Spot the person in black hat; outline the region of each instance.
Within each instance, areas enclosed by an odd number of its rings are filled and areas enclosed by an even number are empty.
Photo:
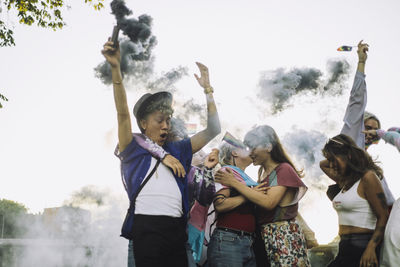
[[[135,263],[137,267],[150,266],[187,266],[187,259],[185,245],[187,237],[185,228],[187,220],[188,208],[187,179],[186,175],[191,165],[192,154],[198,151],[220,133],[221,129],[218,115],[212,93],[213,89],[210,84],[207,67],[200,63],[196,63],[202,76],[195,76],[200,85],[204,88],[207,101],[207,128],[189,138],[174,142],[167,141],[170,128],[170,122],[173,112],[172,105],[172,95],[168,92],[161,92],[143,95],[134,106],[134,113],[140,131],[153,141],[159,145],[167,152],[159,165],[154,157],[150,153],[139,146],[132,137],[132,127],[125,89],[123,85],[120,69],[120,53],[118,43],[114,49],[112,41],[107,41],[104,46],[102,52],[111,67],[115,103],[117,111],[119,144],[117,148],[116,155],[121,159],[121,176],[131,204],[122,229],[122,236],[132,240],[134,244]],[[146,178],[147,182],[139,192],[141,185]]]

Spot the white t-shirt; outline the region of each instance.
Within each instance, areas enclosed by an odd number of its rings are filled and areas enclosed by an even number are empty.
[[[395,201],[386,226],[383,242],[383,245],[381,249],[381,261],[379,266],[388,267],[399,266],[400,258],[400,223],[399,225],[400,217],[400,198]]]
[[[180,190],[171,170],[166,166],[164,164],[160,163],[157,169],[136,198],[135,214],[150,215],[163,215],[173,217],[181,217],[183,213],[182,208],[182,197]],[[155,158],[152,157],[150,167],[145,177],[151,172],[157,162]]]

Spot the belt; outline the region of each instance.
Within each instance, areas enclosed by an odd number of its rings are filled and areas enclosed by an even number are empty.
[[[218,227],[215,229],[236,234],[240,236],[244,236],[243,235],[254,237],[254,233],[244,231],[240,230],[238,230],[222,227]]]

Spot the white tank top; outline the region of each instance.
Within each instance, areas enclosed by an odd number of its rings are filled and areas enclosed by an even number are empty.
[[[135,208],[135,214],[150,215],[161,215],[173,217],[181,217],[183,213],[182,208],[182,197],[180,190],[171,170],[163,164],[161,163],[153,175],[142,189],[136,199]],[[145,177],[149,174],[156,164],[156,160],[152,157],[150,167]]]
[[[357,192],[358,187],[361,180],[359,180],[347,191],[343,193],[343,189],[337,194],[333,200],[333,208],[338,212],[339,225],[343,225],[352,226],[374,230],[375,228],[377,219],[370,206],[367,200],[360,197]]]

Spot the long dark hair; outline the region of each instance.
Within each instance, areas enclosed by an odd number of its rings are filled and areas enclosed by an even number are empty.
[[[270,144],[272,145],[272,149],[270,153],[271,157],[275,162],[280,163],[287,163],[292,166],[292,167],[300,177],[304,177],[303,170],[298,170],[294,165],[284,149],[276,133],[273,128],[267,125],[263,125],[255,128],[250,131],[245,135],[244,144],[250,148],[255,148],[261,146],[265,147]],[[262,168],[262,166],[259,171],[260,175]]]
[[[346,161],[346,169],[343,177],[340,177],[338,183],[342,186],[347,190],[356,182],[364,176],[367,171],[374,171],[381,180],[383,177],[383,172],[382,170],[371,157],[371,156],[362,149],[358,147],[351,137],[341,134],[330,139],[326,144],[322,150],[322,152],[325,158],[336,163],[335,157],[338,156]]]

